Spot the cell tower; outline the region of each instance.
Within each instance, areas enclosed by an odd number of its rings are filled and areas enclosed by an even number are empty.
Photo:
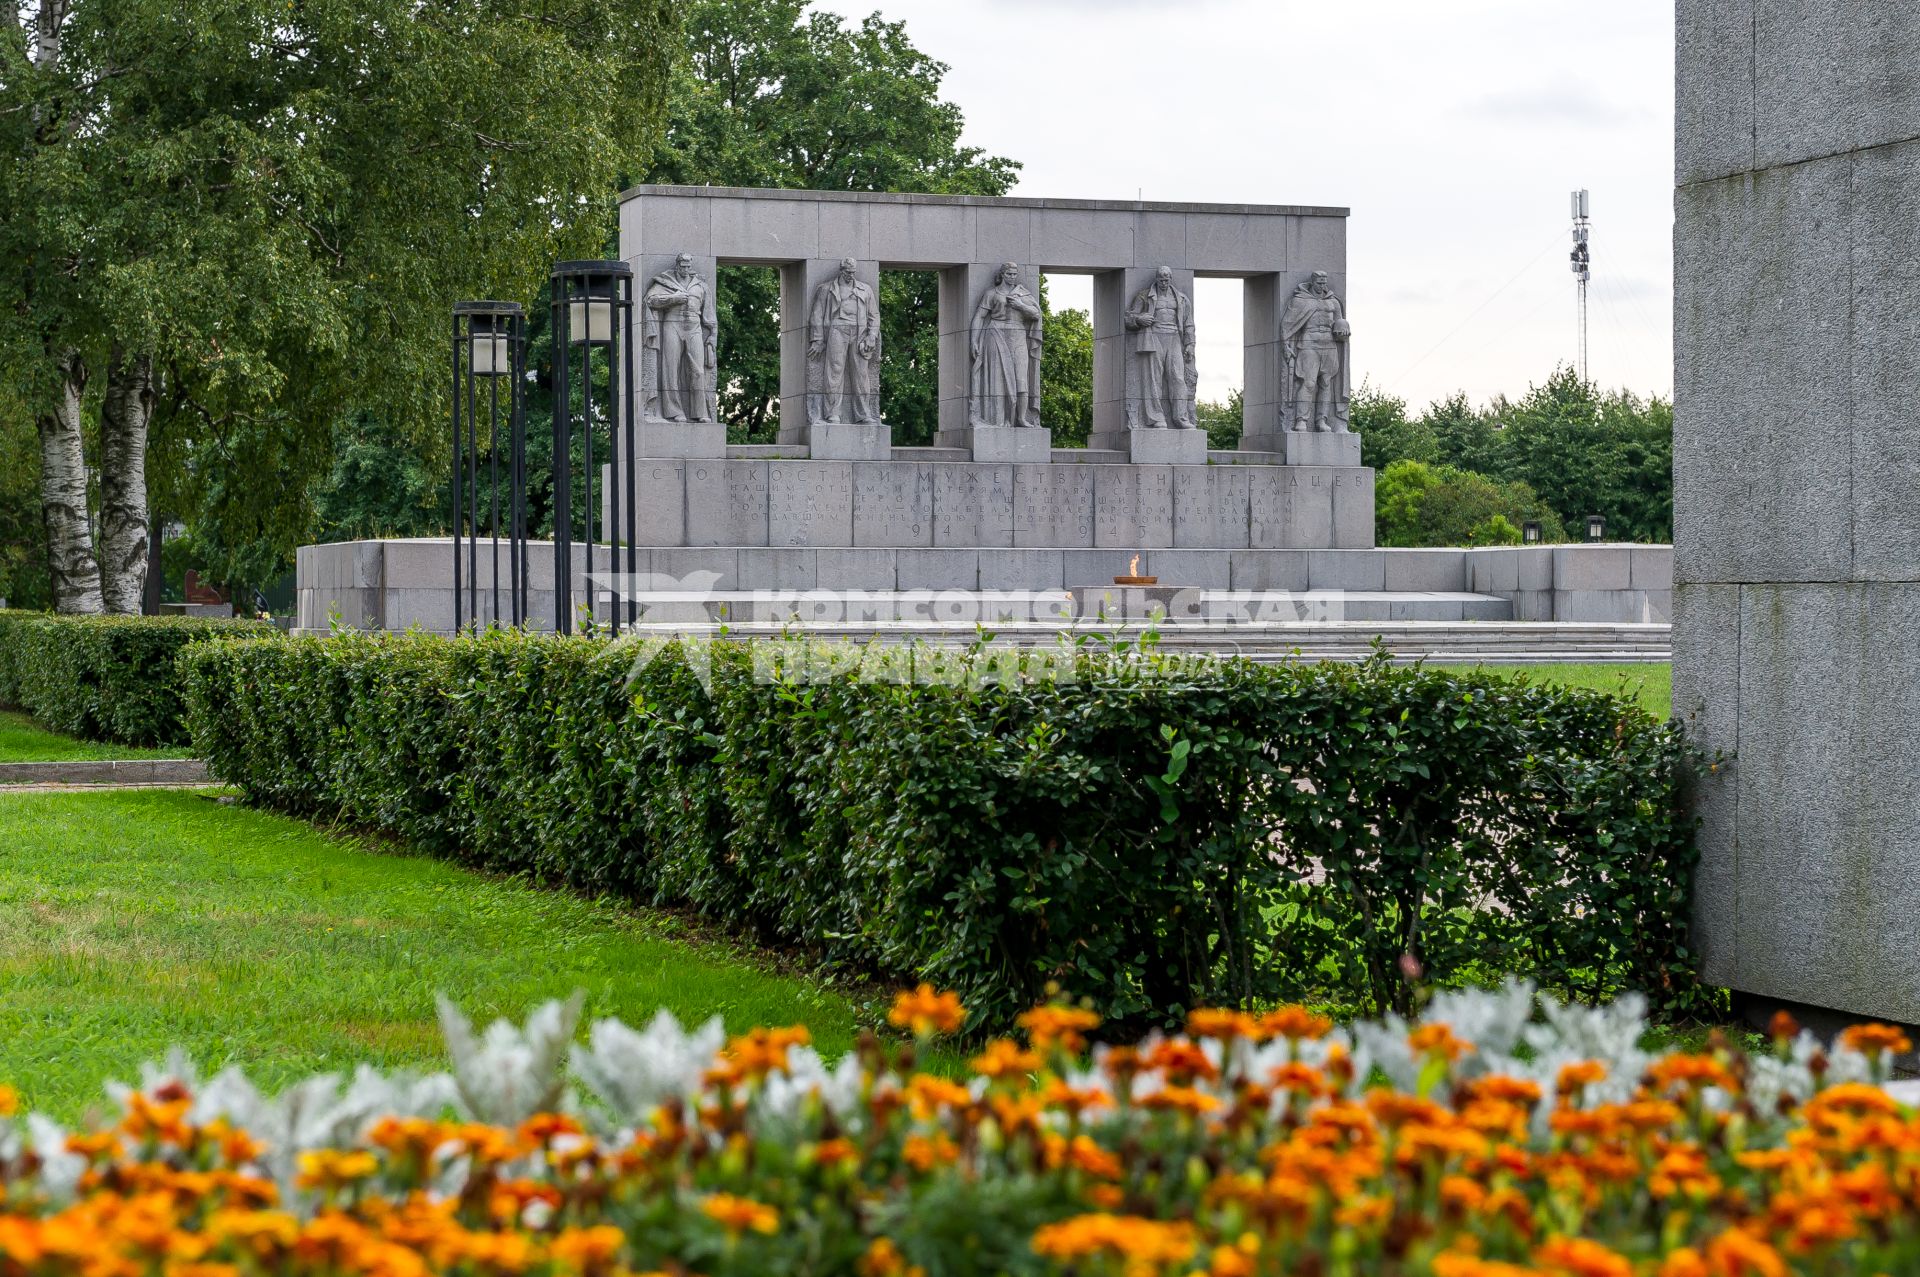
[[[1578,371],[1583,382],[1588,381],[1588,288],[1591,276],[1589,194],[1585,188],[1571,193],[1573,250],[1570,255],[1571,267],[1577,282],[1577,309]]]

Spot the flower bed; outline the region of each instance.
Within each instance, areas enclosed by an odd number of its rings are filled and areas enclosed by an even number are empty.
[[[455,1068],[442,1076],[320,1078],[267,1100],[230,1071],[203,1084],[178,1060],[123,1094],[118,1124],[70,1133],[38,1118],[0,1123],[0,1265],[8,1274],[608,1274],[1090,1275],[1429,1274],[1440,1277],[1771,1277],[1789,1272],[1906,1274],[1920,1259],[1920,1121],[1874,1084],[1904,1035],[1877,1027],[1851,1030],[1831,1053],[1782,1024],[1771,1053],[1642,1054],[1638,1000],[1599,1010],[1546,1004],[1519,987],[1441,997],[1417,1026],[1393,1017],[1344,1030],[1302,1010],[1192,1013],[1186,1034],[1084,1052],[1091,1012],[1051,1006],[1024,1015],[1022,1038],[989,1041],[961,1080],[914,1071],[915,1052],[964,1018],[957,999],[925,989],[900,997],[892,1016],[918,1044],[868,1042],[831,1068],[807,1047],[804,1028],[755,1030],[728,1040],[716,1022],[690,1034],[663,1015],[641,1033],[606,1020],[570,1051],[577,1095],[564,1078],[578,1005],[545,1007],[522,1029],[500,1022],[481,1035],[443,1008]]]

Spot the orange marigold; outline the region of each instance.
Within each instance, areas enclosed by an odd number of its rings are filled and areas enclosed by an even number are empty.
[[[888,1016],[889,1023],[899,1028],[909,1029],[916,1037],[956,1033],[965,1021],[967,1012],[954,992],[938,992],[930,984],[922,982],[915,990],[898,993]]]
[[[1140,1217],[1096,1213],[1077,1216],[1037,1229],[1031,1243],[1035,1252],[1047,1258],[1074,1260],[1101,1255],[1113,1255],[1142,1266],[1161,1265],[1186,1261],[1197,1249],[1192,1225],[1182,1221],[1160,1221]]]
[[[916,1170],[923,1174],[928,1173],[938,1166],[949,1164],[957,1160],[959,1152],[958,1148],[944,1132],[935,1132],[929,1135],[914,1135],[907,1138],[902,1146],[902,1157]]]
[[[1689,1247],[1681,1247],[1669,1253],[1662,1262],[1657,1277],[1711,1277],[1705,1262],[1697,1250]]]
[[[1197,1116],[1216,1111],[1223,1107],[1223,1101],[1215,1096],[1188,1086],[1178,1085],[1168,1085],[1140,1098],[1139,1102],[1142,1107],[1152,1110],[1183,1112]]]
[[[1278,1008],[1260,1017],[1256,1023],[1259,1032],[1270,1037],[1282,1037],[1291,1040],[1316,1040],[1324,1037],[1334,1028],[1331,1018],[1315,1014],[1298,1005],[1290,1005]]]
[[[971,1066],[975,1072],[992,1079],[1000,1079],[1024,1076],[1039,1069],[1041,1061],[1037,1054],[1022,1049],[1009,1039],[995,1039],[987,1044],[984,1053],[971,1060]]]
[[[1898,1027],[1882,1024],[1870,1023],[1849,1026],[1840,1032],[1839,1041],[1841,1045],[1873,1058],[1883,1053],[1898,1055],[1910,1053],[1913,1049],[1912,1042],[1906,1033]]]
[[[860,1277],[924,1277],[924,1268],[908,1264],[896,1245],[889,1238],[879,1237],[872,1241],[855,1266]]]
[[[1190,1012],[1186,1024],[1186,1033],[1192,1037],[1226,1040],[1259,1035],[1256,1019],[1245,1012],[1220,1009],[1197,1009]]]
[[[301,1188],[332,1190],[373,1176],[379,1169],[378,1160],[370,1153],[360,1150],[345,1151],[328,1149],[304,1152],[299,1156],[297,1184]]]
[[[1604,1080],[1607,1072],[1605,1065],[1599,1061],[1585,1060],[1565,1064],[1558,1072],[1555,1091],[1563,1097],[1576,1094],[1588,1086]]]
[[[1548,1240],[1534,1251],[1533,1257],[1535,1264],[1570,1277],[1632,1277],[1632,1265],[1626,1258],[1597,1242],[1582,1238],[1556,1237]]]
[[[1408,1034],[1408,1044],[1416,1055],[1441,1058],[1451,1063],[1473,1049],[1472,1045],[1455,1036],[1450,1027],[1443,1023],[1433,1022],[1414,1027]]]
[[[1016,1023],[1027,1032],[1030,1041],[1035,1050],[1046,1051],[1057,1048],[1076,1055],[1085,1048],[1087,1034],[1100,1025],[1101,1019],[1097,1013],[1085,1008],[1051,1005],[1034,1008],[1022,1014]]]
[[[625,1243],[624,1235],[619,1228],[609,1225],[600,1225],[592,1227],[564,1229],[554,1237],[549,1247],[550,1257],[558,1264],[581,1272],[599,1272],[610,1268],[617,1259]]]
[[[716,1193],[706,1198],[701,1204],[702,1212],[736,1235],[751,1231],[767,1234],[773,1234],[778,1228],[779,1216],[775,1207],[746,1198],[726,1193]]]
[[[1738,1229],[1732,1229],[1715,1237],[1707,1246],[1706,1255],[1710,1271],[1718,1277],[1789,1277],[1790,1270],[1784,1259],[1773,1246]]]
[[[1434,1257],[1430,1266],[1434,1277],[1539,1277],[1532,1268],[1502,1262],[1483,1260],[1476,1256],[1457,1252],[1446,1252]]]

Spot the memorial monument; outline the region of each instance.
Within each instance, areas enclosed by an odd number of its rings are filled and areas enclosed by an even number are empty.
[[[1732,755],[1702,786],[1695,942],[1707,981],[1733,989],[1756,1015],[1782,1002],[1920,1024],[1920,527],[1920,427],[1914,409],[1920,366],[1914,316],[1920,309],[1920,80],[1920,6],[1864,0],[1678,0],[1675,167],[1674,705],[1701,744]]]
[[[652,373],[630,493],[655,575],[710,574],[718,589],[1059,589],[1108,583],[1133,553],[1148,552],[1171,583],[1221,589],[1235,583],[1233,555],[1372,546],[1372,479],[1346,426],[1345,211],[1340,209],[643,186],[621,197],[620,255],[643,280]],[[782,346],[779,443],[730,447],[711,417],[714,336],[710,280],[727,263],[769,264],[780,272]],[[934,447],[894,446],[879,378],[881,270],[929,270],[939,277],[939,421]],[[1038,281],[1043,271],[1087,273],[1094,279],[1094,429],[1090,448],[1055,448],[1042,420],[1044,327]],[[1239,279],[1244,293],[1246,436],[1239,450],[1210,452],[1194,416],[1197,326],[1191,292],[1196,275]],[[1329,425],[1326,435],[1287,430],[1303,369],[1317,376],[1304,393]],[[1246,558],[1237,584],[1265,588],[1257,560]],[[1298,441],[1309,437],[1352,444],[1308,455]]]

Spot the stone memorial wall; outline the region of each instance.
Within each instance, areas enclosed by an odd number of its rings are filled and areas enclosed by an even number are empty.
[[[1707,980],[1739,993],[1757,1014],[1781,1002],[1920,1024],[1920,596],[1920,426],[1914,415],[1920,370],[1920,114],[1920,6],[1876,0],[1681,0],[1678,5],[1675,212],[1674,711],[1690,716],[1696,740],[1731,756],[1701,787],[1701,860],[1696,895],[1697,946]]]
[[[812,550],[805,588],[860,588],[880,575],[897,587],[1050,588],[1083,585],[1065,557],[987,555],[992,550],[1216,551],[1218,572],[1194,560],[1199,574],[1224,580],[1230,550],[1366,548],[1373,544],[1373,483],[1349,426],[1350,330],[1345,308],[1345,209],[643,186],[621,197],[620,256],[634,269],[643,320],[636,383],[635,544],[680,551],[689,570],[722,572],[721,588],[741,587],[738,551]],[[781,279],[780,441],[773,446],[729,446],[716,410],[718,323],[712,295],[719,265],[772,265]],[[933,447],[894,447],[880,384],[879,274],[897,268],[939,274],[939,428]],[[1092,447],[1056,450],[1039,420],[1045,328],[1036,296],[1042,271],[1092,275],[1095,397]],[[1196,276],[1239,278],[1244,290],[1245,435],[1237,452],[1211,452],[1195,421],[1197,326],[1191,294]]]

